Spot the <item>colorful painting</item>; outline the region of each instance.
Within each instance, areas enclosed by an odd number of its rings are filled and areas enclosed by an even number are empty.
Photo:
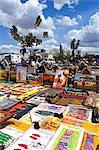
[[[67,81],[68,75],[66,70],[58,70],[57,69],[56,74],[54,79],[53,88],[65,89]]]
[[[96,124],[80,120],[67,117],[63,118],[60,119],[52,116],[49,116],[51,117],[47,117],[43,122],[42,120],[40,127],[45,130],[56,131],[57,131],[57,130],[61,124],[68,125],[72,125],[84,128],[85,130],[90,132],[99,133],[99,124]]]
[[[46,102],[45,99],[45,97],[37,95],[38,96],[35,96],[31,98],[27,101],[27,103],[31,103],[37,105],[39,105],[42,101],[43,103]]]
[[[49,143],[47,147],[47,150],[67,150],[65,149],[70,150],[79,150],[82,142],[84,131],[82,127],[82,129],[78,128],[69,127],[67,126],[61,125],[57,131],[55,135]]]
[[[96,76],[92,75],[86,75],[80,74],[76,74],[74,80],[74,86],[75,88],[79,88],[83,89],[81,88],[85,89],[93,91],[93,90],[96,91]]]
[[[20,149],[25,150],[33,150],[31,149],[36,150],[42,150],[46,149],[47,144],[48,144],[51,139],[53,135],[53,134],[49,132],[45,132],[44,130],[36,130],[32,128],[30,129],[21,137],[19,139],[14,145],[10,146],[8,150],[20,150],[18,149],[22,150]]]
[[[49,116],[51,117],[47,117],[43,122],[42,120],[40,127],[45,130],[53,131],[57,131],[57,130],[61,124],[54,121],[54,117],[53,116]]]
[[[29,84],[31,84],[33,86],[38,86],[43,85],[43,74],[41,73],[36,73],[32,74],[31,80],[30,78],[29,80]]]
[[[16,82],[25,82],[26,80],[27,71],[27,67],[19,66],[17,66],[16,77]]]
[[[36,121],[40,121],[41,120],[42,121],[43,120],[48,116],[54,116],[54,113],[50,111],[43,110],[36,108],[32,108],[34,109],[30,111],[30,115],[31,115],[32,122]],[[36,120],[35,121],[35,119],[36,119]]]
[[[10,127],[17,130],[25,132],[27,130],[32,126],[22,121],[12,118],[8,121],[12,121],[14,124],[9,125],[6,127]]]
[[[85,132],[84,135],[82,143],[80,150],[96,150],[97,146],[99,143],[99,136],[92,133]]]
[[[66,108],[64,106],[52,104],[44,103],[42,103],[40,104],[36,107],[42,110],[48,111],[56,113],[60,113],[59,114],[64,112],[64,111]]]
[[[34,95],[38,93],[40,91],[36,89],[32,89],[34,90],[31,90],[19,96],[18,95],[18,99],[22,100],[20,101],[26,100],[30,98]]]
[[[81,120],[90,121],[91,121],[92,114],[92,110],[91,109],[87,109],[81,106],[73,105],[69,105],[69,107],[68,105],[64,114],[66,117],[69,117]]]
[[[57,118],[53,119],[53,123],[54,122],[58,124],[67,124],[76,126],[83,127],[85,130],[96,133],[99,133],[99,124],[95,124],[90,122],[88,122],[81,120],[76,119],[68,117],[63,117],[65,118],[59,119]]]
[[[17,103],[17,101],[15,101],[7,99],[2,99],[4,100],[0,101],[0,110],[6,109],[11,107]]]
[[[54,80],[55,75],[51,74],[45,74],[44,72],[43,77],[43,85],[48,85],[52,87]]]
[[[14,138],[8,134],[4,133],[0,131],[0,145],[4,145],[5,149],[6,148],[14,141]]]

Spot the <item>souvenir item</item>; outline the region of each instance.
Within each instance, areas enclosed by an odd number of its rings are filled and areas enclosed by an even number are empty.
[[[44,85],[48,85],[52,87],[54,80],[55,75],[51,74],[45,74],[44,72],[43,77],[43,83]]]
[[[55,118],[51,121],[54,122],[58,124],[68,124],[76,126],[79,126],[83,128],[88,131],[96,133],[99,133],[99,124],[97,124],[93,123],[80,120],[71,118],[69,117],[65,117],[61,119]],[[49,124],[50,126],[50,123]]]
[[[7,120],[12,117],[13,114],[8,113],[7,115],[4,111],[0,111],[0,128],[2,128],[3,124],[2,126],[2,122],[3,122]]]
[[[55,135],[49,143],[46,149],[49,150],[66,150],[64,149],[71,150],[79,150],[82,142],[84,132],[83,128],[77,128],[73,127],[75,128],[72,127],[74,126],[70,127],[67,126],[61,125],[57,131]]]
[[[42,121],[43,120],[48,116],[54,116],[54,112],[44,110],[36,108],[32,108],[34,109],[30,111],[30,115],[31,115],[32,122],[36,121],[40,121],[41,120]]]
[[[8,147],[14,140],[15,139],[11,136],[7,134],[0,131],[0,146],[3,145],[4,147],[4,149]]]
[[[49,116],[51,117],[48,117],[44,120],[42,121],[40,127],[45,130],[53,131],[57,131],[57,130],[61,124],[54,121],[55,118],[53,116]]]
[[[51,104],[46,103],[42,103],[38,105],[37,108],[43,110],[52,112],[56,113],[60,113],[59,114],[64,112],[64,111],[66,108],[64,106]]]
[[[12,118],[19,119],[29,111],[36,106],[36,105],[28,103],[27,103],[25,107],[19,110],[15,113],[16,114],[12,116],[14,117]]]
[[[27,67],[19,66],[17,66],[16,80],[16,82],[25,82],[26,81]]]
[[[34,149],[32,150],[42,150],[46,149],[47,144],[48,144],[51,139],[53,135],[53,134],[49,132],[45,132],[44,130],[36,130],[32,128],[28,130],[23,136],[19,138],[19,140],[14,143],[16,144],[14,144],[11,146],[10,146],[8,150],[17,150],[15,149],[19,150],[18,149],[30,150]]]
[[[32,74],[32,76],[30,80],[29,79],[29,84],[33,86],[38,86],[43,85],[43,74],[41,73],[34,73],[36,74]]]
[[[12,121],[14,123],[9,125],[6,127],[10,127],[16,130],[23,131],[24,132],[30,128],[32,126],[28,124],[19,120],[12,118],[8,121]]]
[[[26,93],[19,96],[18,95],[18,99],[20,99],[22,101],[26,100],[30,98],[34,95],[38,93],[40,91],[36,89],[32,89],[34,90],[31,90],[27,92]]]
[[[34,107],[34,105],[26,103],[18,103],[15,105],[14,106],[2,111],[3,116],[2,117],[0,120],[1,121],[7,120],[8,119],[12,117],[12,116],[17,119],[21,118],[22,116],[23,115],[27,113],[27,111],[28,111]]]
[[[74,87],[77,88],[86,89],[94,91],[96,91],[96,76],[92,75],[76,74],[74,80]]]
[[[67,80],[68,76],[67,78],[68,74],[64,72],[67,72],[64,70],[58,70],[57,69],[56,74],[54,79],[53,88],[65,89],[67,81]]]
[[[80,94],[76,93],[68,92],[63,91],[60,95],[59,93],[59,98],[57,97],[58,98],[54,98],[51,100],[51,104],[52,103],[65,106],[69,104],[71,104],[82,105],[82,104],[85,100],[87,96],[87,94],[83,94],[85,95],[78,93]]]
[[[6,109],[11,107],[17,103],[18,103],[18,101],[14,101],[7,98],[6,98],[1,101],[0,102],[0,110]]]
[[[65,113],[64,111],[64,116],[73,118],[87,121],[91,121],[92,114],[92,110],[91,109],[87,109],[84,107],[77,105],[79,106],[75,105],[71,105],[67,106]]]
[[[14,130],[10,128],[6,127],[2,129],[1,128],[1,132],[6,133],[4,134],[9,134],[11,136],[16,139],[23,135],[23,132],[22,132],[18,130]]]
[[[97,146],[99,143],[99,136],[92,133],[85,132],[84,135],[83,139],[80,150],[96,150]]]
[[[29,124],[33,125],[33,123],[31,119],[30,113],[27,113],[27,114],[20,118],[20,120]]]
[[[45,99],[46,98],[38,95],[36,96],[35,96],[26,101],[27,103],[31,103],[37,105],[38,105],[42,102],[46,102]]]

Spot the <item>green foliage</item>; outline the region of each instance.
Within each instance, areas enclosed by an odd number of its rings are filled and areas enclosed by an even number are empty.
[[[42,39],[40,39],[35,36],[31,33],[26,34],[28,35],[23,36],[19,35],[17,27],[16,27],[14,24],[10,30],[10,32],[12,36],[16,41],[20,42],[22,46],[27,47],[32,47],[35,43],[36,45],[36,46],[42,43]],[[34,27],[37,27],[41,24],[42,20],[40,16],[39,15],[36,19],[36,21],[34,25],[36,26]],[[48,32],[43,32],[43,37],[46,38],[48,37]]]

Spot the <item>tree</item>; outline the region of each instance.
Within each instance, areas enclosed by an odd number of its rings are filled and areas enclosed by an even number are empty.
[[[71,59],[70,51],[67,51],[66,54],[66,58],[68,61],[69,63]]]
[[[36,36],[31,33],[26,34],[28,35],[23,36],[18,33],[18,30],[16,26],[14,24],[10,30],[10,32],[13,38],[20,43],[21,43],[21,47],[22,47],[21,51],[23,52],[23,56],[25,51],[26,51],[26,47],[30,47],[34,46],[35,43],[36,46],[41,44],[42,43],[42,39],[37,38]],[[34,25],[36,29],[38,27],[38,25],[39,27],[42,22],[42,20],[40,16],[39,15],[36,19],[36,21]],[[47,31],[45,32],[44,30],[43,35],[43,37],[46,38],[48,37],[48,32]]]
[[[72,55],[73,61],[75,61],[75,57],[74,50],[78,48],[80,41],[79,39],[76,43],[76,40],[74,38],[71,42]]]
[[[76,58],[76,62],[77,61],[81,59],[81,51],[79,50],[77,50]]]

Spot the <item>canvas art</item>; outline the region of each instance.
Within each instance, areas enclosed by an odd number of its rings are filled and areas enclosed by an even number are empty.
[[[1,102],[0,100],[0,110],[8,109],[9,108],[18,103],[18,101],[14,101],[7,98],[4,99],[3,98]]]
[[[96,76],[92,75],[86,75],[80,74],[76,74],[74,80],[74,87],[77,88],[85,89],[93,91],[96,91]]]
[[[19,66],[17,66],[16,77],[16,82],[25,82],[26,80],[27,71],[27,67]]]
[[[68,77],[68,75],[66,71],[67,70],[57,70],[55,76],[53,86],[53,88],[65,89]]]
[[[85,132],[84,135],[83,139],[80,150],[96,150],[97,146],[99,143],[99,136],[96,134],[91,133],[89,132]]]
[[[50,85],[48,86],[52,87],[54,80],[55,75],[54,74],[50,74],[44,73],[43,76],[43,84],[46,85]]]
[[[92,110],[90,109],[88,109],[84,107],[77,105],[79,106],[75,105],[69,105],[69,107],[68,105],[64,114],[66,117],[69,117],[82,120],[89,121],[91,122],[92,112]]]
[[[99,124],[96,124],[89,122],[81,120],[68,117],[65,116],[64,118],[60,119],[57,118],[53,119],[53,123],[54,122],[58,124],[67,124],[81,127],[85,129],[87,131],[94,132],[95,133],[99,133]]]
[[[6,127],[10,127],[14,130],[18,130],[22,132],[24,132],[28,130],[31,126],[31,125],[24,122],[23,121],[12,118],[8,121],[11,121],[15,124],[11,124]]]
[[[4,145],[5,149],[6,148],[14,141],[14,138],[12,136],[1,131],[0,132],[0,145]]]
[[[29,84],[31,84],[33,86],[38,86],[43,85],[43,74],[41,73],[32,73],[32,76],[30,80],[29,78]]]
[[[40,121],[44,120],[47,116],[54,116],[54,113],[52,111],[48,111],[37,108],[32,108],[34,109],[30,111],[30,115],[31,115],[32,122],[36,121]],[[35,116],[35,117],[34,118],[34,116]],[[35,119],[36,119],[36,120],[35,121]]]
[[[51,116],[49,117],[48,117],[44,120],[42,121],[40,127],[45,130],[53,131],[57,131],[57,130],[61,124],[62,123],[55,122],[54,119],[56,119],[52,116]]]
[[[82,142],[84,131],[82,127],[82,129],[78,128],[69,127],[67,126],[61,125],[57,131],[55,135],[49,143],[47,147],[47,150],[67,150],[65,149],[70,150],[79,150]]]
[[[14,143],[16,144],[14,144],[11,146],[10,146],[8,150],[14,150],[18,149],[27,150],[33,150],[31,149],[36,150],[42,150],[46,149],[46,147],[48,143],[51,139],[53,135],[53,134],[49,132],[45,132],[44,130],[36,130],[32,128],[28,130],[23,136],[19,138],[19,140]]]
[[[40,104],[36,107],[42,110],[49,111],[56,113],[60,113],[59,114],[64,112],[66,108],[64,106],[52,104],[44,103],[42,103]]]

